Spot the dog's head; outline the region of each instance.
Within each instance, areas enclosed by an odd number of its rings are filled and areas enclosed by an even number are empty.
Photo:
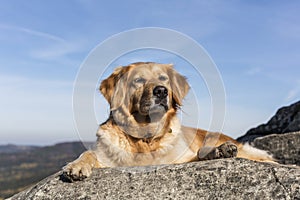
[[[189,86],[185,78],[175,71],[171,64],[143,63],[135,63],[128,66],[118,68],[106,79],[102,81],[100,88],[101,92],[109,103],[112,112],[116,111],[114,117],[115,120],[122,124],[130,125],[134,122],[135,126],[140,126],[138,128],[147,124],[159,122],[164,124],[168,122],[170,116],[174,116],[178,107],[182,105],[182,101],[189,89]],[[153,136],[156,134],[151,134],[149,135]]]

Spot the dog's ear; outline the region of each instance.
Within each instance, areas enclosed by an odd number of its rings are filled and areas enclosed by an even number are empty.
[[[171,64],[169,65],[168,66],[168,74],[172,91],[172,97],[175,102],[178,106],[180,106],[182,105],[182,101],[187,94],[189,90],[190,87],[187,82],[185,77],[181,75],[173,69],[173,65]]]
[[[114,109],[121,105],[122,101],[123,102],[126,95],[126,91],[128,72],[131,66],[126,66],[128,67],[120,67],[116,68],[114,72],[107,78],[101,82],[100,89],[101,92],[108,102],[109,102],[111,109]]]

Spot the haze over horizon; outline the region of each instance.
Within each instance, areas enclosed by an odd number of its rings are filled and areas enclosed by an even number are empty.
[[[100,43],[111,36],[130,29],[148,27],[161,27],[175,30],[187,35],[199,43],[208,52],[221,74],[226,92],[226,115],[223,132],[235,138],[243,134],[249,129],[267,121],[280,107],[292,104],[300,99],[300,28],[299,1],[217,1],[189,1],[189,3],[177,0],[171,2],[163,1],[115,1],[103,2],[91,0],[51,1],[16,1],[2,0],[0,6],[0,91],[1,95],[0,102],[1,109],[0,144],[16,144],[47,145],[67,141],[77,141],[83,138],[92,142],[96,139],[95,132],[81,136],[77,134],[73,119],[72,102],[73,85],[81,65],[92,50]],[[203,79],[199,81],[183,59],[163,52],[147,50],[134,52],[123,56],[113,62],[105,75],[109,74],[115,65],[124,65],[138,61],[171,62],[175,64],[175,68],[189,78],[193,90],[200,95],[197,100],[201,115],[200,125],[206,129],[209,119],[201,116],[209,116],[210,108],[210,99]],[[107,104],[102,96],[95,91],[95,110],[98,122],[105,120],[108,114]],[[187,97],[187,104],[181,116],[187,119],[184,123],[190,123],[193,119],[193,104],[188,102],[192,99]],[[100,80],[106,77],[99,74]]]

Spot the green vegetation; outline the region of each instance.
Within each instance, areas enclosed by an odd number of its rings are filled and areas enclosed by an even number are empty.
[[[8,153],[0,152],[0,198],[6,198],[26,188],[48,176],[58,171],[68,162],[72,161],[80,155],[85,149],[84,145],[80,142],[72,142],[68,143],[63,143],[52,146],[43,147],[39,147],[25,151],[15,152]]]

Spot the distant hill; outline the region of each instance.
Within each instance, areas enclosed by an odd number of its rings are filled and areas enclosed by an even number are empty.
[[[246,134],[236,139],[240,142],[251,142],[256,138],[272,134],[281,134],[300,131],[300,101],[297,102],[291,105],[280,108],[272,118],[265,124],[259,125],[258,127],[250,129]]]
[[[0,145],[0,153],[14,153],[21,152],[30,151],[40,148],[37,146],[28,146],[20,145],[9,144],[5,145]]]
[[[51,146],[40,147],[32,146],[3,145],[0,146],[0,199],[8,197],[24,189],[29,186],[54,173],[61,169],[65,164],[73,160],[79,156],[82,152],[86,150],[85,146],[80,142],[70,142],[66,143],[61,143]]]

